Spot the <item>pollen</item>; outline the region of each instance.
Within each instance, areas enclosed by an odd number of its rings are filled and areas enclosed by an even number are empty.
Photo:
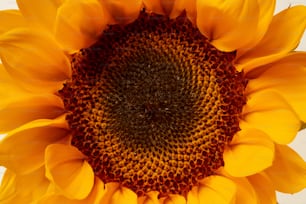
[[[59,93],[69,114],[66,119],[72,131],[72,144],[85,154],[96,175],[105,183],[116,182],[131,189],[140,196],[150,191],[158,191],[160,196],[171,194],[179,194],[184,195],[202,179],[213,174],[216,170],[224,165],[223,158],[224,146],[231,141],[234,134],[239,131],[239,118],[246,100],[244,92],[247,83],[242,72],[238,72],[232,64],[236,52],[225,53],[218,50],[190,23],[184,14],[175,19],[169,18],[151,13],[141,12],[137,20],[127,25],[110,25],[95,44],[73,55],[71,61],[73,72],[72,79],[64,84],[64,88]]]

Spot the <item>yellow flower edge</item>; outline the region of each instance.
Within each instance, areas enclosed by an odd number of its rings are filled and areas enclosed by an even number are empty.
[[[0,12],[0,18],[3,23],[0,27],[0,55],[2,63],[0,67],[1,98],[0,121],[0,132],[7,134],[0,144],[0,164],[7,168],[0,189],[0,203],[11,203],[61,203],[146,204],[150,203],[175,204],[216,203],[220,204],[239,203],[276,203],[275,191],[290,193],[298,192],[306,187],[306,163],[300,156],[287,146],[295,137],[302,124],[306,122],[306,52],[293,52],[306,28],[306,6],[291,7],[273,16],[275,1],[252,0],[248,1],[239,0],[234,4],[230,1],[191,1],[177,0],[170,3],[149,0],[128,2],[124,1],[100,0],[17,0],[19,10],[6,10]],[[71,137],[65,116],[64,104],[56,92],[62,88],[64,82],[71,77],[70,56],[82,48],[91,47],[108,24],[126,24],[134,21],[142,8],[152,12],[175,18],[185,11],[188,18],[215,47],[222,51],[236,51],[235,67],[239,70],[243,70],[248,81],[246,90],[247,103],[243,109],[239,124],[241,129],[224,149],[224,167],[219,169],[215,175],[204,178],[186,195],[172,194],[159,198],[158,193],[153,191],[139,197],[131,190],[117,183],[103,183],[93,172],[84,155],[76,148],[70,144]]]

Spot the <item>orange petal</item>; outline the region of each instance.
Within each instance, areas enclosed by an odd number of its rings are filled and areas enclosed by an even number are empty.
[[[173,4],[173,9],[172,7],[170,14],[169,12],[169,17],[173,19],[174,18],[178,17],[185,9],[187,16],[192,23],[196,24],[196,1],[194,0],[188,0],[190,1],[182,0],[175,0]]]
[[[166,197],[164,197],[160,198],[160,204],[186,204],[186,200],[183,196],[175,194],[176,195],[169,195]]]
[[[210,176],[200,181],[200,185],[197,189],[197,192],[188,192],[192,194],[196,193],[191,198],[190,196],[192,195],[187,196],[187,203],[189,204],[192,199],[195,200],[197,200],[196,197],[198,198],[198,203],[209,203],[228,204],[232,202],[235,196],[236,192],[236,186],[234,182],[227,178],[222,176],[218,176],[216,175],[214,176]],[[191,199],[191,200],[188,201],[188,199]]]
[[[47,147],[45,155],[46,169],[46,174],[50,181],[55,184],[64,195],[70,199],[75,199],[79,200],[88,197],[94,186],[94,174],[91,166],[87,163],[86,158],[78,149],[73,146],[61,144],[52,144]]]
[[[258,44],[248,52],[244,54],[237,59],[236,66],[237,69],[242,70],[242,69],[246,72],[252,69],[257,67],[277,60],[285,56],[289,52],[296,48],[305,30],[306,24],[306,6],[294,6],[296,7],[291,7],[285,10],[273,17],[272,21],[266,33]]]
[[[248,44],[253,39],[256,34],[256,30],[258,22],[260,10],[257,0],[236,0],[234,4],[231,0],[219,0],[209,1],[201,0],[197,2],[197,25],[202,34],[206,36],[217,49],[224,51],[231,51],[236,50]]]
[[[63,45],[64,49],[73,52],[78,51],[79,49],[88,47],[94,43],[95,43],[99,36],[102,32],[108,22],[105,16],[104,11],[100,3],[96,0],[66,0],[59,9],[56,17],[55,28],[55,36],[58,41]]]
[[[13,197],[16,192],[16,187],[15,189],[16,183],[16,174],[11,171],[8,169],[6,169],[1,182],[0,191],[0,199],[1,203],[10,198]]]
[[[57,96],[51,94],[49,95],[45,95],[28,97],[28,98],[24,100],[20,100],[14,103],[12,103],[1,109],[0,110],[0,133],[6,132],[16,128],[28,122],[38,119],[53,119],[60,116],[60,115],[64,114],[64,108],[61,99]]]
[[[277,203],[276,200],[276,195],[275,190],[273,184],[269,178],[269,177],[263,174],[258,174],[248,177],[248,180],[253,187],[253,188],[255,191],[260,204],[266,204]]]
[[[268,167],[272,165],[274,154],[274,144],[266,134],[258,130],[254,129],[243,129],[234,136],[231,142],[225,149],[223,157],[224,159],[224,170],[233,176],[238,177],[242,177],[254,174],[263,170]]]
[[[1,24],[0,29],[0,35],[6,32],[15,28],[25,26],[26,24],[26,22],[24,18],[18,10],[3,10],[1,11],[0,12],[0,20]]]
[[[57,203],[72,204],[102,204],[100,201],[102,196],[103,196],[105,191],[103,182],[98,178],[96,176],[95,180],[94,187],[93,189],[87,198],[82,200],[70,199],[62,195],[48,195],[48,194],[42,198],[36,203],[38,204],[53,204]]]
[[[127,204],[125,203],[132,204],[137,204],[137,196],[134,192],[127,188],[120,186],[120,184],[118,183],[107,183],[106,186],[106,191],[101,203],[114,204]]]
[[[242,121],[240,121],[240,126],[242,129],[247,128],[253,128],[261,130],[271,137],[270,138],[277,143],[286,144],[292,141],[300,128],[300,121],[298,117],[287,102],[276,92],[267,90],[268,91],[264,91],[256,92],[250,95],[246,105],[245,104],[242,117]]]
[[[295,52],[288,55],[282,59],[274,63],[264,66],[258,68],[246,74],[248,75],[246,76],[253,77],[253,79],[249,81],[247,88],[247,92],[253,92],[265,89],[273,89],[278,91],[289,103],[302,120],[306,122],[306,83],[306,52]]]
[[[113,22],[111,23],[120,24],[126,24],[130,23],[135,20],[138,16],[140,12],[142,5],[142,1],[140,0],[129,1],[123,0],[99,0],[100,2],[106,10],[111,18]]]
[[[13,78],[28,84],[32,84],[34,88],[41,90],[44,83],[48,83],[54,84],[53,91],[57,90],[61,87],[63,82],[71,76],[70,62],[68,58],[60,48],[56,41],[41,30],[37,30],[33,28],[21,28],[19,29],[15,29],[0,36],[0,56],[3,63],[8,72],[13,76]]]
[[[306,164],[304,160],[293,150],[285,145],[276,145],[275,158],[273,164],[270,168],[266,169],[265,171],[275,186],[276,190],[286,193],[295,193],[302,190],[302,189],[306,188]]]
[[[159,192],[155,191],[150,191],[152,192],[148,192],[145,196],[138,197],[138,204],[160,204],[158,198],[158,196]]]
[[[47,145],[58,142],[66,137],[68,133],[66,122],[64,117],[63,117],[52,120],[45,119],[43,120],[37,120],[26,124],[8,133],[8,134],[0,143],[0,164],[10,169],[19,174],[23,174],[28,173],[32,171],[41,167],[44,163],[44,152]]]
[[[40,25],[48,29],[52,30],[54,23],[55,17],[57,13],[57,9],[61,4],[64,0],[45,0],[41,1],[31,0],[16,0],[17,3],[20,10],[24,17],[32,23]]]

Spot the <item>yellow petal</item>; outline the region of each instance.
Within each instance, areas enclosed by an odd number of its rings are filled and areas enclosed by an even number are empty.
[[[104,11],[100,3],[96,0],[66,0],[58,10],[55,25],[55,36],[58,41],[63,45],[64,49],[73,52],[79,50],[79,49],[88,47],[94,43],[102,32],[108,22],[105,16]]]
[[[261,130],[271,137],[270,138],[277,143],[286,144],[292,141],[300,128],[300,121],[298,117],[287,102],[277,93],[273,91],[268,90],[264,91],[256,92],[250,95],[246,105],[245,105],[243,110],[242,121],[240,121],[240,128],[255,128]]]
[[[266,32],[272,20],[276,2],[276,0],[268,0],[270,1],[264,0],[256,0],[258,1],[259,9],[259,15],[257,27],[256,31],[254,31],[254,34],[256,34],[250,41],[250,42],[243,47],[237,50],[237,57],[241,56],[244,53],[252,49],[262,38]]]
[[[64,0],[45,0],[41,1],[33,0],[16,0],[16,1],[21,12],[26,19],[32,23],[37,24],[43,26],[48,29],[52,30],[54,23],[55,17],[57,12],[57,8],[60,6],[63,1]]]
[[[71,199],[83,199],[87,197],[93,188],[94,184],[94,174],[92,169],[85,159],[86,158],[78,149],[73,146],[61,144],[52,144],[47,147],[45,156],[46,168],[46,174],[53,184],[54,183],[65,196]]]
[[[139,197],[138,198],[138,204],[160,204],[158,198],[158,196],[159,192],[155,191],[150,191],[152,192],[148,192],[146,195]]]
[[[99,0],[102,5],[108,13],[108,14],[112,19],[112,23],[121,24],[126,24],[130,23],[135,20],[138,16],[140,12],[142,5],[142,1],[140,0],[129,1],[123,0]]]
[[[0,109],[4,108],[5,107],[9,104],[13,103],[17,101],[24,100],[31,96],[31,94],[29,93],[23,88],[17,84],[17,82],[8,74],[6,70],[2,64],[0,64],[0,99],[1,97],[0,104]]]
[[[6,169],[1,182],[0,191],[0,201],[2,201],[1,203],[5,200],[13,196],[16,192],[16,187],[15,189],[16,181],[16,174],[11,171],[8,169]]]
[[[105,191],[103,182],[98,178],[96,176],[95,180],[94,187],[90,194],[87,198],[82,200],[70,199],[62,195],[48,195],[48,194],[42,198],[36,203],[38,204],[62,204],[60,203],[67,204],[102,204],[100,201],[102,196],[103,196]]]
[[[17,27],[21,27],[26,25],[26,22],[24,18],[18,10],[3,10],[1,11],[0,12],[0,20],[1,24],[0,29],[0,35],[8,31]]]
[[[305,188],[306,188],[306,164],[304,160],[293,150],[289,147],[285,145],[276,145],[275,152],[275,158],[272,166],[265,171],[275,186],[276,190],[286,193],[295,193]]]
[[[68,133],[67,127],[66,123],[65,118],[56,118],[58,119],[50,120],[46,119],[38,120],[28,123],[8,133],[8,134],[0,143],[0,164],[6,167],[19,174],[24,174],[32,171],[41,167],[44,163],[44,153],[46,146],[53,143],[58,142],[66,137]]]
[[[235,196],[236,192],[236,186],[234,182],[229,179],[222,176],[218,176],[216,175],[214,176],[210,176],[200,181],[200,185],[197,190],[196,195],[193,199],[196,200],[196,197],[198,197],[198,203],[221,204],[228,204],[232,202]],[[188,201],[188,196],[187,198],[187,204],[191,203],[192,202]]]
[[[194,187],[188,192],[187,197],[187,204],[200,204],[199,195],[199,188],[200,187],[196,186]]]
[[[302,120],[306,122],[306,83],[306,53],[302,52],[295,52],[288,55],[282,59],[274,63],[254,69],[254,70],[247,74],[254,79],[249,81],[247,88],[249,92],[254,92],[259,90],[268,89],[273,89],[278,91],[289,103]],[[257,74],[260,70],[262,73]]]
[[[261,65],[267,64],[271,62],[275,61],[285,56],[289,52],[296,48],[305,30],[306,24],[306,6],[294,6],[296,7],[291,7],[285,10],[273,17],[272,21],[267,31],[259,43],[253,48],[248,52],[244,54],[237,60],[236,64],[236,68],[240,70],[248,71]]]
[[[175,195],[177,194],[173,195],[169,195],[166,197],[164,197],[160,198],[160,204],[186,204],[186,200],[183,196],[179,195]]]
[[[44,173],[44,167],[27,174],[23,175],[18,175],[7,169],[4,178],[4,185],[0,189],[0,203],[11,203],[9,204],[16,203],[22,203],[22,199],[24,203],[31,203],[35,199],[42,196],[46,191],[49,181],[45,178]]]
[[[243,129],[234,136],[230,144],[226,147],[223,155],[224,161],[224,170],[233,176],[238,177],[242,177],[251,175],[261,171],[266,168],[272,165],[274,154],[274,145],[272,141],[266,134],[261,131],[254,129],[249,129],[245,130]]]
[[[219,0],[209,1],[201,0],[197,2],[197,26],[203,35],[207,37],[216,48],[223,51],[232,51],[242,47],[248,44],[254,37],[258,22],[259,16],[259,6],[257,0],[236,0],[234,4],[232,0]]]
[[[11,103],[4,107],[0,109],[0,134],[11,130],[28,122],[38,119],[53,119],[60,116],[64,113],[64,108],[61,99],[57,96],[52,94],[46,95],[30,96],[26,99],[17,101],[13,103]],[[0,84],[1,86],[1,81]]]
[[[34,88],[37,87],[41,90],[44,82],[47,83],[54,84],[53,91],[57,90],[61,87],[63,82],[71,76],[70,62],[68,58],[60,48],[56,41],[41,30],[36,30],[33,28],[20,28],[7,32],[0,37],[0,56],[3,63],[8,72],[12,75],[14,79],[21,81],[25,83],[32,84]]]
[[[235,200],[234,204],[258,204],[258,200],[257,195],[253,187],[246,178],[235,178],[231,177],[232,181],[235,182],[237,189],[234,200]]]
[[[277,203],[276,200],[276,195],[275,190],[273,184],[267,176],[263,174],[258,174],[248,177],[248,179],[250,183],[255,191],[260,204],[266,204]]]
[[[114,204],[127,204],[125,203],[132,204],[137,204],[137,196],[134,192],[129,189],[122,186],[121,187],[119,183],[108,183],[104,186],[106,186],[106,191],[103,198],[101,203]]]

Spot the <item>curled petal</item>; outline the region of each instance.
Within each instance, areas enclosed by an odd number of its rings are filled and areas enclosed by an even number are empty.
[[[263,170],[268,167],[272,165],[273,160],[274,156],[274,145],[272,141],[266,134],[261,131],[254,129],[248,129],[240,131],[236,134],[230,144],[225,148],[224,155],[224,170],[233,176],[242,177],[254,174]]]
[[[234,4],[232,0],[217,0],[211,1],[199,0],[196,5],[197,9],[197,26],[203,35],[204,35],[210,40],[212,44],[220,50],[225,51],[231,51],[236,50],[242,47],[247,45],[253,39],[256,34],[256,30],[259,18],[260,8],[258,4],[257,0],[236,0]]]
[[[55,26],[54,30],[56,39],[61,43],[65,50],[67,50],[70,52],[74,52],[82,48],[86,48],[93,44],[96,41],[108,22],[108,20],[105,15],[105,12],[100,3],[96,0],[66,0],[59,9],[56,17]]]
[[[244,107],[242,118],[240,122],[240,126],[242,129],[247,128],[255,128],[261,130],[267,134],[274,141],[281,144],[286,144],[292,141],[296,135],[301,125],[300,120],[291,107],[283,97],[276,92],[269,90],[264,90],[266,91],[261,91],[250,94],[247,103]]]
[[[55,184],[63,194],[67,197],[71,199],[85,199],[89,195],[93,188],[94,184],[94,174],[92,169],[85,159],[85,157],[78,149],[74,147],[69,145],[59,144],[52,144],[47,147],[45,155],[46,169],[46,174],[53,184]]]

